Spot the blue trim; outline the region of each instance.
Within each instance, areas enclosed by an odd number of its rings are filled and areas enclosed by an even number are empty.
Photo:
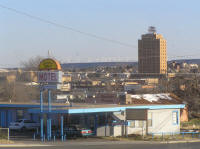
[[[94,123],[94,134],[97,135],[98,122],[98,116],[99,115],[95,114],[94,119],[95,120]]]
[[[7,113],[7,128],[10,124],[11,121],[12,123],[12,110],[8,110]]]
[[[178,125],[179,123],[179,114],[178,110],[174,110],[173,112],[172,110],[172,121],[173,125]],[[176,113],[176,122],[173,121],[173,114]]]
[[[6,111],[1,111],[0,114],[1,114],[0,119],[1,117],[0,124],[1,122],[0,126],[2,127],[6,127],[6,120],[7,122],[6,117]]]
[[[153,105],[137,106],[131,106],[115,107],[98,108],[81,108],[81,106],[79,110],[77,106],[76,109],[52,109],[52,112],[50,113],[67,113],[71,114],[86,113],[91,113],[106,112],[110,112],[125,111],[127,109],[148,109],[152,110],[161,109],[178,109],[183,108],[186,106],[183,104],[180,104],[176,105]],[[31,113],[40,113],[40,110],[38,109],[28,109],[28,112]],[[48,113],[48,109],[47,111],[46,109],[42,112],[47,113]]]
[[[182,104],[180,105],[156,105],[148,106],[150,105],[146,106],[132,106],[120,107],[104,108],[89,108],[85,109],[87,108],[83,109],[68,109],[70,114],[79,113],[90,113],[105,112],[123,111],[125,111],[127,109],[155,109],[153,110],[158,109],[178,109],[183,108],[186,106]]]
[[[52,108],[51,114],[63,114],[67,113],[65,114],[69,113],[67,109],[66,110],[58,109],[60,110],[56,109],[57,110],[53,109]],[[40,113],[40,109],[28,109],[28,113],[38,113],[36,114]],[[43,109],[43,113],[49,113],[49,112],[46,108],[44,111]]]
[[[130,126],[132,124],[130,123],[134,121],[129,121],[131,120],[127,121],[127,126]]]
[[[23,104],[0,104],[0,108],[40,108],[40,104],[36,105],[33,105],[29,104],[31,105]],[[51,106],[55,108],[57,107],[61,107],[59,108],[64,107],[70,107],[67,105],[65,106]],[[43,107],[48,107],[46,105]]]

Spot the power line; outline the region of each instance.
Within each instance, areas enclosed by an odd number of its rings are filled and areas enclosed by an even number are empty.
[[[11,8],[4,5],[0,4],[0,7],[16,13],[30,18],[41,22],[53,25],[53,26],[69,30],[80,34],[94,38],[101,40],[104,40],[105,41],[114,43],[120,45],[132,48],[136,48],[137,46],[127,43],[112,39],[107,38],[102,36],[100,36],[96,34],[91,33],[82,31],[75,28],[60,24],[46,19],[40,18],[42,17],[35,16],[25,12],[17,10],[18,9]]]
[[[104,40],[105,41],[114,43],[120,45],[132,48],[136,48],[137,46],[127,43],[126,43],[116,40],[111,39],[101,36],[91,33],[82,31],[68,26],[56,23],[52,21],[50,21],[46,19],[44,19],[40,17],[32,15],[22,11],[20,11],[16,9],[8,7],[4,5],[0,4],[0,7],[16,13],[30,18],[38,21],[53,25],[53,26],[69,30],[80,34],[94,38],[101,40]],[[188,58],[190,57],[200,55],[198,54],[193,54],[195,55],[190,55],[174,56],[166,56],[170,59],[175,58]],[[157,57],[161,57],[159,56],[148,56],[148,58],[152,57],[156,58]]]

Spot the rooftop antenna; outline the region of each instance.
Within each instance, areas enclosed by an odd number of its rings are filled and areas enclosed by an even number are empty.
[[[156,33],[156,28],[154,26],[150,26],[148,29],[148,32],[151,33]]]

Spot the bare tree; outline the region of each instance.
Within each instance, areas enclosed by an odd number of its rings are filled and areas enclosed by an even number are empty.
[[[40,62],[41,62],[42,58],[43,60],[44,58],[40,56],[35,56],[37,57],[30,58],[29,60],[21,62],[22,67],[26,70],[37,70]]]

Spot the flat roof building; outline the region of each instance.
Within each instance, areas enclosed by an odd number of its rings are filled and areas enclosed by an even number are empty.
[[[72,106],[65,104],[64,105],[58,104],[53,104],[51,114],[52,124],[54,131],[58,129],[62,129],[66,127],[71,125],[75,125],[86,126],[92,130],[96,136],[121,136],[131,134],[139,134],[143,135],[148,134],[153,134],[157,135],[164,133],[169,133],[173,134],[180,133],[180,109],[182,109],[186,106],[183,104],[138,104],[128,105],[106,104],[85,104],[74,104]],[[49,112],[45,103],[44,107],[44,111],[41,113],[39,104],[12,103],[0,103],[0,127],[9,127],[10,123],[20,119],[26,119],[34,121],[39,123],[41,114],[43,114],[46,118]],[[133,97],[138,98],[138,95]],[[46,129],[46,122],[44,126]]]
[[[139,73],[150,73],[155,74],[153,73],[160,74],[165,74],[167,71],[167,67],[166,48],[166,41],[161,34],[159,34],[155,33],[155,30],[149,30],[149,33],[142,35],[142,38],[138,40],[138,69]]]

